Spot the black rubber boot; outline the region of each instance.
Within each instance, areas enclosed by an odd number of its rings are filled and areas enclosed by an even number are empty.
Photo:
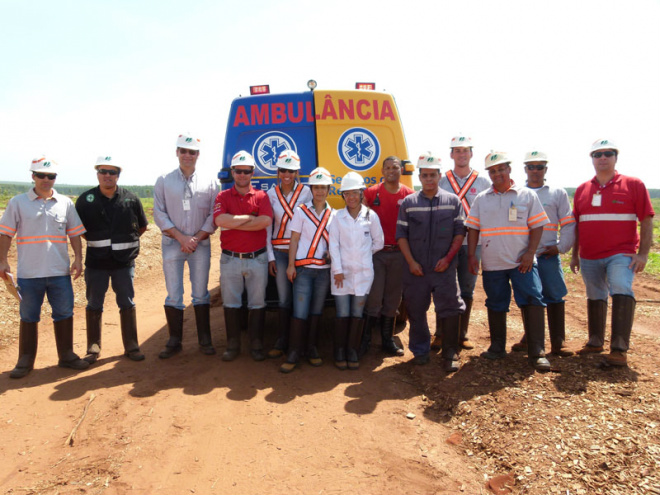
[[[364,325],[361,339],[358,352],[358,355],[360,358],[367,354],[371,346],[372,334],[373,328],[377,325],[378,318],[373,316],[367,315],[365,321]]]
[[[403,356],[404,353],[403,349],[399,348],[393,338],[393,335],[396,322],[396,317],[381,316],[381,328],[382,350],[386,353],[392,356]]]
[[[291,373],[299,363],[304,350],[307,325],[307,320],[296,318],[291,318],[291,324],[289,332],[289,346],[287,352],[287,357],[286,362],[281,365],[280,370],[283,373]]]
[[[489,309],[487,309],[490,338],[491,343],[487,351],[481,353],[481,357],[493,360],[500,359],[506,357],[506,345],[507,323],[507,312],[499,312]]]
[[[359,360],[358,351],[361,339],[362,327],[364,322],[363,318],[353,318],[350,318],[349,330],[346,343],[346,349],[347,365],[348,369],[353,370],[359,369]]]
[[[222,357],[222,361],[233,361],[240,353],[241,341],[240,343],[241,331],[241,308],[230,308],[224,307],[225,326],[227,339],[227,348]]]
[[[95,363],[100,355],[101,349],[102,325],[102,311],[86,309],[86,324],[87,346],[87,354],[83,359],[90,364]]]
[[[543,306],[527,305],[523,313],[525,320],[525,330],[527,339],[528,355],[528,359],[531,365],[537,370],[542,371],[546,371],[550,370],[550,364],[545,355],[545,311]]]
[[[266,359],[266,355],[264,352],[263,340],[266,308],[260,308],[258,309],[251,309],[248,313],[248,335],[250,343],[250,352],[251,356],[254,361],[262,361]]]
[[[58,366],[78,370],[83,370],[89,368],[89,363],[73,352],[73,316],[64,320],[54,322],[55,337],[57,350],[59,359]]]
[[[167,359],[182,351],[182,343],[183,327],[184,311],[174,307],[165,305],[164,307],[168,326],[169,338],[165,348],[159,354],[159,358],[163,359]]]
[[[321,366],[323,363],[318,350],[318,331],[321,315],[312,315],[309,317],[306,342],[306,349],[305,354],[310,365],[317,367]]]
[[[587,299],[588,319],[588,331],[589,337],[588,341],[578,353],[582,355],[593,353],[599,353],[603,351],[607,313],[607,300],[595,300]]]
[[[474,344],[469,340],[467,336],[471,314],[473,302],[473,298],[463,298],[466,305],[466,308],[463,314],[461,314],[460,321],[459,326],[460,324],[459,343],[460,347],[467,350],[470,350],[474,348]]]
[[[548,329],[550,337],[551,347],[551,353],[555,355],[565,357],[571,356],[575,353],[565,346],[565,302],[560,303],[549,303],[546,308],[548,323]]]
[[[335,318],[335,327],[333,333],[333,348],[334,362],[336,367],[341,370],[346,370],[348,366],[346,354],[346,344],[349,328],[350,318],[344,316],[344,318]]]
[[[442,349],[443,336],[443,332],[442,319],[438,317],[437,312],[436,315],[435,334],[431,343],[431,350],[438,351]]]
[[[140,352],[137,333],[137,320],[135,307],[120,310],[120,317],[121,333],[124,350],[124,355],[133,361],[141,361],[145,359],[144,354]]]
[[[194,306],[195,315],[199,346],[202,353],[206,355],[215,355],[216,351],[212,345],[212,341],[210,323],[210,304],[203,304]]]
[[[282,356],[288,347],[289,328],[290,326],[291,310],[287,308],[278,308],[279,334],[277,339],[272,349],[268,352],[267,357],[272,358],[277,358]]]
[[[459,368],[459,359],[458,355],[459,351],[460,329],[460,322],[461,314],[453,315],[442,319],[443,336],[442,347],[443,370],[447,372],[456,372]]]
[[[10,371],[9,378],[23,378],[33,369],[37,351],[38,343],[38,322],[26,322],[21,319],[19,330],[19,357],[15,368]]]
[[[633,297],[625,295],[612,295],[612,325],[611,352],[605,357],[608,363],[615,366],[627,366],[627,352],[629,348],[631,332],[633,324],[636,301]]]

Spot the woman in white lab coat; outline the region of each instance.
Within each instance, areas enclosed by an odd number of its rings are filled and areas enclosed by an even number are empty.
[[[358,351],[361,337],[364,307],[374,276],[372,254],[383,248],[384,238],[379,219],[375,212],[362,204],[364,186],[364,179],[357,172],[348,172],[342,180],[340,191],[346,204],[345,208],[337,211],[333,221],[329,228],[329,246],[332,273],[331,290],[336,302],[336,321],[334,333],[334,359],[337,369],[359,369]]]

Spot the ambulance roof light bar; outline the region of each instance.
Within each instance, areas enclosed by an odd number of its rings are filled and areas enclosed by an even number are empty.
[[[252,95],[269,94],[270,92],[269,85],[259,85],[257,86],[250,86],[250,94]]]
[[[375,90],[376,86],[374,82],[356,82],[356,89],[361,90]]]

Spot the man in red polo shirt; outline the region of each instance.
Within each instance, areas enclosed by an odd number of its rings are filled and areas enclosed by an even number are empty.
[[[265,296],[268,274],[268,258],[266,249],[267,235],[266,227],[272,223],[272,208],[266,192],[252,188],[251,181],[255,166],[254,158],[246,151],[240,151],[232,157],[231,168],[234,185],[231,189],[223,191],[216,197],[214,209],[214,223],[221,228],[220,236],[222,249],[220,282],[223,300],[227,338],[227,351],[221,356],[224,361],[233,361],[240,352],[240,311],[243,291],[247,289],[248,301],[248,333],[252,358],[256,361],[264,361],[263,339],[265,312]]]
[[[619,150],[611,140],[601,139],[593,143],[590,154],[596,174],[594,178],[578,187],[575,194],[573,211],[577,226],[570,266],[573,272],[581,271],[586,288],[588,303],[588,341],[578,353],[582,355],[603,352],[608,294],[612,297],[612,323],[611,352],[606,357],[607,364],[618,366],[627,366],[627,357],[636,303],[632,287],[634,274],[644,271],[652,242],[653,220],[654,213],[647,190],[642,181],[636,178],[622,175],[615,169]],[[639,221],[640,233],[637,228]]]

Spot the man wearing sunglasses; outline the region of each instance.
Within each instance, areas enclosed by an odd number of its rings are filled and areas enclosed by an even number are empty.
[[[565,189],[548,185],[545,180],[548,158],[543,151],[531,151],[526,154],[524,161],[527,178],[526,187],[536,192],[551,222],[543,227],[543,233],[536,253],[538,269],[542,287],[543,302],[547,305],[546,309],[552,354],[564,357],[575,354],[565,346],[565,298],[567,291],[559,254],[565,254],[572,248],[575,234],[575,219],[572,214],[569,198]],[[522,340],[512,346],[512,351],[522,351],[528,349],[524,333]]]
[[[122,168],[109,156],[98,156],[95,165],[99,185],[81,194],[76,202],[76,209],[87,231],[84,236],[87,242],[85,261],[85,275],[87,303],[86,312],[87,334],[87,354],[84,359],[92,364],[97,360],[101,351],[101,334],[103,307],[106,293],[111,282],[120,312],[120,327],[125,356],[134,361],[142,361],[144,357],[139,348],[137,333],[137,325],[133,283],[135,259],[138,255],[140,246],[139,238],[146,231],[148,222],[139,198],[128,190],[117,185]]]
[[[218,188],[215,178],[200,175],[195,169],[200,151],[200,141],[189,134],[181,134],[177,139],[176,155],[180,166],[173,171],[158,178],[154,188],[154,221],[162,232],[162,255],[167,294],[164,307],[168,325],[169,339],[159,358],[168,359],[182,350],[184,306],[183,293],[184,264],[188,264],[193,304],[200,350],[205,355],[215,354],[210,331],[210,295],[208,288],[211,249],[209,235],[215,231],[212,218],[213,204]]]
[[[609,353],[606,357],[606,363],[613,366],[627,366],[627,357],[636,303],[632,287],[634,274],[644,271],[652,241],[653,219],[654,213],[646,187],[640,179],[619,174],[616,168],[619,150],[611,140],[599,139],[592,144],[590,155],[596,174],[594,178],[578,187],[574,199],[574,215],[578,225],[570,265],[573,272],[580,271],[586,287],[588,308],[588,341],[578,353],[582,355],[603,352],[608,301],[608,294],[612,299],[612,333]],[[638,221],[640,225],[639,234],[637,226]]]
[[[80,237],[86,231],[70,199],[57,193],[53,187],[58,171],[57,163],[43,157],[33,160],[30,168],[35,186],[27,192],[11,199],[0,222],[0,278],[7,279],[11,272],[7,257],[12,237],[16,235],[18,256],[17,281],[22,298],[20,302],[19,358],[16,366],[10,373],[10,378],[23,378],[33,369],[38,345],[38,327],[44,296],[48,298],[52,310],[58,359],[58,366],[79,370],[87,369],[89,363],[79,358],[73,351],[73,318],[74,298],[71,277],[78,278],[82,272],[82,245]],[[67,243],[67,236],[74,253],[74,259],[70,266]]]
[[[265,315],[265,295],[268,275],[267,228],[272,223],[273,213],[267,192],[255,189],[251,184],[255,168],[254,158],[245,151],[239,151],[231,159],[231,171],[235,186],[219,193],[216,198],[213,216],[215,224],[222,229],[221,238],[221,270],[220,279],[227,337],[227,348],[221,357],[225,361],[233,361],[240,352],[240,309],[242,305],[242,293],[246,290],[248,301],[248,332],[251,356],[256,361],[263,361],[266,356],[263,349],[263,342]]]

